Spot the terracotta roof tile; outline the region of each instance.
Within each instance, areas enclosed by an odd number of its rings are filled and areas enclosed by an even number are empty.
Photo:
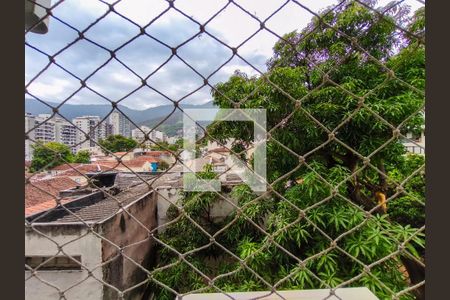
[[[60,191],[68,189],[73,188],[79,185],[78,183],[71,179],[67,177],[55,177],[55,178],[44,180],[37,180],[30,183],[25,183],[25,207],[29,207],[44,203],[50,201],[55,203],[55,197],[58,197]]]
[[[88,173],[103,171],[109,171],[113,170],[113,167],[118,163],[109,161],[110,162],[106,162],[98,163],[99,162],[88,164],[79,164],[75,166],[69,167],[61,173],[60,174],[64,176],[82,176]]]
[[[69,206],[65,207],[73,213],[69,213],[65,210],[59,211],[54,211],[44,218],[48,220],[41,220],[39,221],[52,222],[80,222],[79,217],[84,221],[99,221],[109,217],[121,211],[120,210],[119,202],[123,207],[137,200],[141,197],[151,192],[146,184],[141,184],[131,188],[121,192],[112,197],[108,197],[79,205],[79,201],[83,201],[79,198],[75,200]]]
[[[157,156],[166,155],[170,155],[172,154],[168,151],[146,151],[144,156]]]
[[[36,205],[30,206],[25,208],[25,217],[30,216],[38,213],[41,212],[52,209],[57,207],[57,203],[53,200],[49,200],[38,204]],[[61,203],[64,204],[68,203],[74,200],[76,200],[72,198],[65,198],[60,200]]]
[[[69,163],[71,164],[66,163],[55,167],[50,170],[53,171],[60,171],[71,170],[72,168],[76,168],[78,166],[83,165],[80,163]]]

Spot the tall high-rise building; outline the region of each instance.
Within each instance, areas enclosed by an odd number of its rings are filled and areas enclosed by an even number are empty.
[[[108,123],[112,125],[112,134],[117,135],[121,135],[127,137],[131,137],[131,122],[120,112],[116,110],[110,114],[110,115],[108,119]]]
[[[76,138],[77,150],[84,149],[88,149],[96,147],[99,140],[106,138],[112,130],[110,126],[98,116],[83,116],[72,119],[76,127]],[[87,134],[88,138],[84,135]]]
[[[35,134],[35,140],[44,143],[55,141],[56,141],[55,121],[51,116],[50,114],[40,114],[35,117],[35,119],[36,129],[34,130]]]
[[[76,142],[76,127],[63,119],[59,118],[55,119],[55,141],[66,145],[70,147],[72,151],[72,152],[76,152],[75,146]]]
[[[76,140],[76,128],[66,120],[57,117],[53,117],[49,114],[40,114],[36,116],[28,113],[25,116],[25,132],[31,131],[28,134],[30,140],[26,140],[25,145],[25,160],[32,160],[33,149],[31,145],[37,142],[45,143],[50,142],[58,142],[69,146],[74,153],[75,151],[74,147]],[[30,130],[34,128],[34,130],[30,131]]]

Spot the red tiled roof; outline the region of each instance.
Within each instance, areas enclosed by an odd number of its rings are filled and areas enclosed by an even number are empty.
[[[119,163],[116,161],[103,161],[99,162],[102,166],[107,167],[111,169],[115,169],[128,170],[127,166],[130,168],[137,167],[141,167],[146,163],[150,162],[150,163],[154,162],[158,162],[159,160],[153,157],[145,157],[141,156],[136,158]]]
[[[50,170],[53,171],[63,171],[71,169],[83,164],[79,163],[69,163],[71,164],[66,163],[55,167]]]
[[[158,162],[159,161],[153,158],[144,158],[146,159],[138,158],[140,159],[135,159],[127,161],[125,161],[121,163],[119,168],[121,169],[136,168],[136,167],[139,168],[144,166],[145,164],[154,162]]]
[[[25,183],[25,206],[26,208],[34,206],[39,205],[45,202],[53,202],[56,206],[55,197],[59,196],[60,191],[68,189],[73,188],[79,185],[78,183],[71,179],[67,177],[55,177],[55,178],[44,180],[34,181],[31,183]]]
[[[117,161],[100,161],[96,162],[100,165],[102,171],[111,170],[120,170],[129,171],[129,169],[135,168],[139,168],[143,167],[143,165],[149,162],[151,163],[154,162],[158,162],[159,160],[154,157],[150,156],[139,156],[141,157],[134,158],[130,160],[120,162],[119,164]],[[78,173],[75,171],[73,171],[73,173]],[[76,176],[75,174],[72,176]],[[63,174],[66,175],[66,173]]]
[[[166,155],[170,155],[170,152],[168,151],[146,151],[144,156],[157,156]]]
[[[140,156],[135,158],[132,160],[130,161],[141,161],[154,162],[158,162],[160,161],[153,156],[149,156],[145,155],[144,156]]]
[[[112,170],[113,168],[117,163],[113,161],[108,161],[100,163],[97,162],[89,164],[71,164],[71,166],[66,165],[65,164],[66,168],[62,168],[57,171],[64,171],[59,174],[66,176],[81,176],[87,173]],[[54,169],[51,170],[55,170],[55,167]]]
[[[134,154],[131,152],[115,152],[114,155],[119,156],[119,157],[127,154],[131,154],[129,153]]]
[[[99,164],[101,169],[102,167],[109,168],[114,168],[118,163],[116,159],[112,160],[100,160],[95,162],[94,164]]]
[[[57,206],[56,201],[52,200],[50,200],[38,204],[33,206],[26,207],[25,210],[25,216],[30,216],[56,207]],[[66,198],[65,199],[61,199],[60,203],[65,204],[74,200],[76,199]]]

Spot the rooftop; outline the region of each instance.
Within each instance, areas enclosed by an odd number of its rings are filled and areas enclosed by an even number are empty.
[[[88,173],[113,170],[112,169],[117,163],[108,161],[107,163],[104,162],[100,163],[82,164],[76,163],[60,165],[50,170],[52,171],[57,171],[66,176],[80,176],[85,174]]]
[[[51,179],[39,180],[31,181],[31,183],[25,183],[25,215],[30,215],[56,206],[56,199],[61,191],[77,187],[79,184],[73,180],[67,177],[56,177]],[[63,198],[67,202],[70,198]]]
[[[118,193],[112,196],[105,197],[103,192],[98,191],[89,195],[80,197],[64,205],[66,209],[60,207],[55,209],[51,212],[38,220],[38,222],[53,223],[78,223],[82,220],[85,222],[100,222],[116,214],[120,211],[120,206],[126,206],[134,202],[139,200],[144,196],[151,192],[146,184],[141,184]],[[110,190],[111,195],[116,191]]]

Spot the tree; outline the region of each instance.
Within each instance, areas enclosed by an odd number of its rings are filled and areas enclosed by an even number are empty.
[[[169,150],[173,152],[179,151],[178,150],[178,146],[175,144],[169,144],[168,142],[162,141],[163,142],[158,142],[158,144],[155,144],[150,147],[152,151],[165,151]]]
[[[50,169],[59,165],[72,162],[73,158],[73,155],[69,147],[63,144],[55,142],[49,142],[44,144],[38,143],[32,145],[34,150],[30,170],[31,172],[35,172]]]
[[[243,209],[242,213],[235,212],[221,224],[208,219],[208,210],[218,198],[208,193],[188,194],[183,201],[185,212],[211,234],[218,233],[214,240],[247,263],[249,267],[271,284],[280,283],[277,289],[302,289],[334,286],[361,275],[350,286],[367,286],[381,299],[391,299],[393,295],[423,280],[423,268],[419,262],[423,259],[424,233],[416,233],[423,223],[424,193],[424,172],[415,172],[425,164],[423,160],[407,156],[396,129],[403,133],[422,130],[424,119],[420,112],[424,105],[425,59],[425,46],[415,38],[398,30],[395,24],[422,33],[424,14],[420,10],[409,20],[406,7],[400,7],[399,13],[390,15],[390,9],[381,20],[375,12],[356,2],[351,2],[313,20],[303,31],[287,34],[274,47],[274,55],[264,76],[250,77],[238,71],[225,82],[217,84],[212,93],[214,104],[222,108],[235,108],[230,99],[245,99],[240,108],[267,108],[267,130],[274,129],[267,144],[267,161],[268,179],[275,190],[264,197],[258,197],[245,185],[234,188],[230,195]],[[215,285],[227,291],[265,290],[269,288],[263,281],[241,265],[237,259],[214,243],[207,247],[210,239],[183,215],[160,238],[181,253],[200,249],[187,256],[188,261],[212,278],[226,272],[236,271],[215,281]],[[181,293],[208,286],[202,277],[169,250],[164,248],[160,265],[175,264],[156,277]],[[240,122],[221,122],[211,124],[207,131],[222,142],[230,137],[244,144],[253,140],[253,125]],[[400,243],[405,243],[405,250],[399,254],[382,260],[397,251]],[[417,299],[425,299],[422,287],[413,291]],[[360,262],[367,265],[377,262],[367,274]],[[217,264],[211,264],[209,257],[222,257]],[[401,265],[407,268],[409,279],[400,271]],[[406,293],[400,299],[412,299],[413,293]],[[303,267],[298,261],[313,257]],[[253,224],[272,234],[271,239]],[[180,217],[175,208],[171,220]],[[333,25],[339,32],[328,27],[324,22]],[[407,179],[401,191],[398,184]],[[297,183],[286,189],[288,181]],[[372,210],[373,217],[369,218],[365,215]],[[356,45],[348,36],[357,38]],[[416,206],[407,207],[414,199]],[[186,241],[185,236],[196,237]],[[161,289],[161,296],[168,292]],[[384,66],[395,73],[395,77]]]
[[[73,162],[78,163],[90,163],[90,159],[91,155],[89,151],[87,150],[79,150],[74,157]]]
[[[131,150],[136,147],[138,143],[134,140],[135,139],[125,137],[121,135],[111,135],[104,139],[100,140],[99,143],[105,153],[107,154],[110,152],[126,152]]]

